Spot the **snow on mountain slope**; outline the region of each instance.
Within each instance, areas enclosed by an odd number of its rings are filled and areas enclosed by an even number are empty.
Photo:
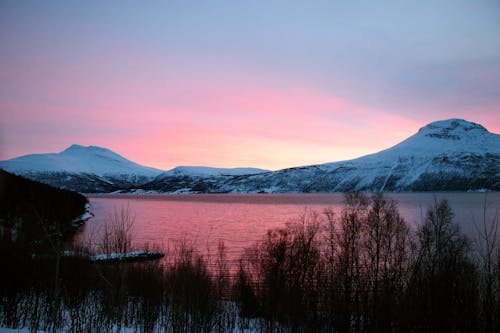
[[[128,191],[133,190],[142,184],[146,184],[154,179],[162,179],[174,177],[188,177],[199,178],[233,176],[262,173],[268,170],[252,168],[238,168],[228,169],[197,166],[181,166],[165,172],[157,169],[143,166],[128,160],[108,149],[94,146],[85,147],[78,145],[73,145],[60,153],[40,154],[27,155],[0,162],[0,167],[4,170],[55,186],[82,192],[101,192]]]
[[[216,176],[223,176],[225,175],[234,176],[252,174],[257,174],[267,172],[269,172],[269,170],[260,169],[256,168],[218,168],[199,166],[179,166],[175,168],[167,171],[163,173],[159,177],[168,176],[197,176],[201,177]]]
[[[85,147],[74,145],[59,154],[28,155],[0,162],[0,168],[52,185],[84,192],[109,192],[212,193],[286,193],[366,191],[462,191],[486,189],[500,191],[500,135],[489,132],[481,125],[459,119],[450,119],[431,123],[423,127],[415,134],[397,145],[377,153],[346,161],[285,169],[272,172],[260,169],[246,168],[223,169],[204,167],[178,167],[165,172],[136,164],[107,149],[96,147]]]
[[[415,135],[388,149],[352,160],[316,165],[292,168],[259,174],[228,177],[208,177],[202,180],[192,180],[173,176],[165,178],[160,182],[150,182],[147,187],[147,191],[170,192],[186,192],[275,193],[370,191],[461,191],[485,189],[500,190],[500,135],[488,132],[483,126],[460,119],[450,119],[431,123],[420,129]]]
[[[460,119],[450,119],[431,123],[420,129],[415,135],[388,149],[352,160],[296,169],[285,172],[295,185],[303,190],[337,192],[358,190],[365,191],[458,190],[471,190],[483,188],[500,189],[500,135],[488,132],[483,126]]]
[[[490,176],[492,184],[497,183],[500,172],[500,135],[489,132],[481,125],[460,119],[450,119],[431,123],[423,127],[414,135],[400,143],[386,150],[352,160],[325,164],[319,167],[331,174],[343,175],[343,179],[337,184],[336,189],[344,189],[343,184],[356,184],[352,190],[392,190],[396,189],[405,190],[421,189],[417,182],[423,182],[425,178],[437,178],[433,181],[448,179],[453,183],[452,179],[468,179],[468,183]]]
[[[0,162],[0,167],[8,171],[20,174],[27,173],[54,172],[62,172],[80,174],[91,174],[99,176],[132,175],[150,177],[154,177],[161,173],[161,170],[143,166],[128,160],[108,149],[94,146],[90,146],[86,147],[78,145],[73,145],[60,153],[38,154],[27,155]]]
[[[404,156],[410,156],[416,158],[427,158],[431,156],[442,154],[471,153],[500,153],[500,135],[494,134],[489,132],[481,125],[460,119],[450,119],[431,123],[419,129],[417,133],[398,144],[390,148],[377,153],[365,156],[351,161],[357,161],[365,159],[370,160],[377,159],[390,160]]]

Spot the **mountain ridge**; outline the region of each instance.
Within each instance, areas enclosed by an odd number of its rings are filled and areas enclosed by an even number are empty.
[[[207,192],[226,193],[303,193],[312,192],[383,191],[395,192],[400,191],[439,191],[500,190],[500,135],[488,132],[482,125],[454,118],[433,122],[419,129],[414,135],[391,147],[373,154],[366,155],[350,160],[314,165],[289,168],[261,174],[225,178],[183,179],[172,177],[143,185],[141,191],[175,193],[203,193]]]
[[[99,176],[122,174],[135,174],[141,176],[156,176],[163,171],[150,167],[146,167],[131,161],[116,153],[106,148],[91,146],[86,147],[80,145],[74,144],[59,153],[35,154],[31,154],[25,155],[0,162],[0,166],[7,171],[26,172],[57,172],[80,173],[93,174]]]
[[[422,127],[413,135],[393,146],[375,153],[348,160],[315,165],[294,167],[275,171],[252,168],[235,168],[229,169],[198,166],[180,166],[167,171],[146,167],[130,161],[108,149],[94,146],[85,147],[77,145],[73,145],[58,154],[37,154],[27,155],[0,162],[0,168],[60,187],[86,192],[181,193],[279,193],[369,191],[417,191],[456,190],[460,191],[485,189],[492,190],[500,190],[500,135],[490,132],[481,125],[461,119],[454,118],[430,123]],[[18,164],[26,161],[30,157],[45,156],[49,161],[64,156],[80,156],[90,152],[101,163],[124,163],[133,169],[139,166],[144,173],[109,174],[79,167],[78,172],[69,172],[74,165],[58,171],[43,169],[43,165],[31,170],[25,166],[16,168],[12,161]],[[84,163],[69,157],[67,163]]]

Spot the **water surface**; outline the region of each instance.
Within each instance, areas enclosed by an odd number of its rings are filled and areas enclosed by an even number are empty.
[[[104,224],[108,222],[114,210],[126,207],[136,217],[132,231],[135,246],[140,247],[146,244],[165,250],[172,247],[180,240],[188,240],[203,253],[214,253],[219,241],[224,241],[227,248],[230,259],[235,260],[239,257],[244,249],[263,237],[268,229],[284,226],[288,222],[296,220],[307,210],[314,210],[320,213],[329,208],[339,212],[343,204],[343,194],[205,194],[171,195],[101,195],[88,197],[95,217],[89,220],[78,237],[82,239],[91,238],[97,240]],[[423,221],[427,208],[434,204],[435,200],[447,198],[455,214],[455,219],[461,226],[464,232],[471,236],[475,234],[474,223],[482,223],[485,199],[487,207],[487,218],[492,219],[494,213],[500,211],[500,192],[486,193],[409,193],[387,194],[398,202],[400,213],[414,227]]]

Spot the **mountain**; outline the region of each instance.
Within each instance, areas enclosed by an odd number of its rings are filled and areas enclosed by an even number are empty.
[[[243,175],[256,174],[270,171],[266,170],[257,168],[217,168],[201,166],[179,166],[167,171],[162,173],[159,177],[182,176],[196,176],[200,177],[221,176],[236,176]]]
[[[108,192],[136,186],[152,180],[163,171],[143,166],[133,162],[107,149],[94,146],[87,146],[73,145],[59,153],[39,154],[27,155],[0,162],[0,168],[13,173],[57,187],[76,190],[82,192]]]
[[[129,160],[108,149],[94,146],[86,147],[74,144],[60,153],[38,154],[27,155],[0,162],[0,168],[19,175],[57,187],[90,193],[123,191],[128,192],[154,180],[158,183],[165,179],[189,177],[195,179],[220,176],[233,176],[262,173],[268,171],[255,168],[215,168],[200,166],[180,166],[168,171],[164,171],[140,165]]]
[[[0,168],[52,185],[82,192],[185,193],[294,193],[321,192],[374,191],[439,191],[500,190],[500,135],[491,133],[481,125],[460,119],[450,119],[431,123],[423,127],[415,134],[397,145],[377,153],[351,160],[317,165],[290,168],[272,172],[260,169],[248,168],[221,169],[205,167],[181,166],[165,172],[136,164],[107,149],[74,145],[59,154],[48,154],[28,155],[0,162]]]
[[[460,191],[488,189],[493,190],[500,190],[500,135],[488,132],[483,126],[460,119],[450,119],[431,123],[420,129],[417,133],[400,143],[386,150],[352,160],[310,166],[298,167],[252,175],[195,178],[186,176],[182,177],[173,176],[155,180],[141,187],[144,190],[152,192],[189,193],[209,192],[228,193],[291,193],[316,192],[377,191]]]
[[[250,176],[269,173],[269,170],[254,168],[216,168],[197,166],[180,166],[163,173],[150,182],[139,187],[133,192],[140,193],[177,193],[200,193],[225,192],[230,192],[230,190],[220,190],[220,185],[230,180]]]

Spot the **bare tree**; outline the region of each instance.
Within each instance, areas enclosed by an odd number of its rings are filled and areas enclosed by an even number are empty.
[[[488,219],[488,205],[487,194],[485,194],[483,205],[483,216],[481,224],[474,223],[476,231],[476,245],[481,274],[482,321],[484,325],[485,332],[496,332],[498,328],[499,301],[498,297],[499,289],[499,280],[498,261],[500,258],[500,250],[498,234],[499,222],[498,211],[495,211],[492,217]]]
[[[337,244],[338,248],[337,261],[337,274],[340,284],[337,292],[339,299],[338,298],[336,309],[338,321],[338,325],[340,332],[360,331],[361,324],[359,315],[361,306],[361,297],[360,293],[362,288],[360,277],[362,240],[362,229],[367,217],[368,197],[361,193],[349,193],[345,195],[345,205],[341,213],[339,228],[337,235]]]
[[[477,270],[470,256],[470,243],[467,237],[461,233],[458,225],[453,222],[453,213],[447,201],[443,199],[428,210],[424,224],[419,229],[417,233],[419,249],[419,257],[414,266],[412,279],[408,288],[409,294],[409,303],[412,308],[410,321],[415,320],[412,325],[428,332],[442,332],[477,331],[478,327]]]
[[[407,270],[410,238],[409,233],[409,228],[405,221],[400,215],[395,201],[379,193],[372,196],[365,227],[363,229],[363,252],[362,250],[364,274],[363,278],[367,285],[363,299],[367,307],[365,311],[367,320],[365,324],[369,326],[369,331],[390,331],[391,324],[396,320],[399,298],[402,293]]]
[[[125,253],[131,250],[132,244],[132,228],[135,222],[135,215],[131,212],[128,204],[117,209],[116,206],[109,220],[109,223],[105,224],[103,228],[101,242],[99,246],[100,250],[106,253]]]

